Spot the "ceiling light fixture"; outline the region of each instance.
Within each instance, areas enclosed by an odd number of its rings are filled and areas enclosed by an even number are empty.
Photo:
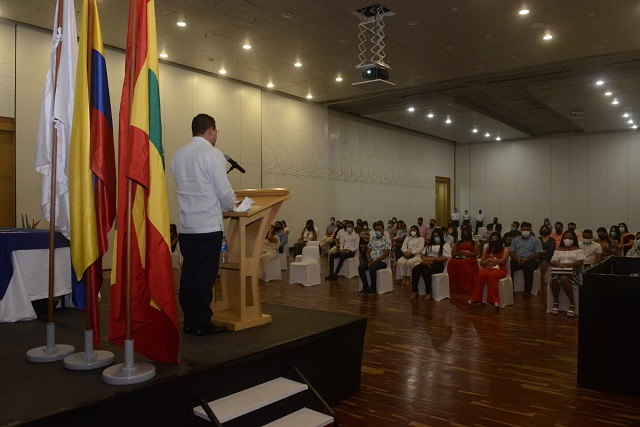
[[[523,1],[521,10],[518,12],[520,16],[521,15],[526,15],[530,13],[529,9],[526,6],[524,1]]]
[[[293,14],[289,12],[286,12],[282,14],[283,17],[287,19],[291,19],[293,16]]]
[[[426,116],[429,118],[433,118],[434,116],[434,114],[432,113],[430,113]]]
[[[499,137],[500,136],[496,137],[496,141],[500,141],[502,139]]]
[[[309,94],[305,97],[308,99],[312,99],[314,97],[310,94]]]
[[[608,91],[607,93],[606,91],[604,95],[607,96],[611,96],[612,94],[612,92]]]
[[[635,125],[631,126],[631,129],[637,129],[638,126],[634,124]]]
[[[341,76],[337,76],[335,80],[338,82],[344,81],[343,80],[343,78]]]
[[[294,64],[295,67],[301,67],[302,65],[300,61],[296,61]]]
[[[414,107],[410,107],[409,106],[408,111],[411,112],[415,111],[415,108]]]
[[[543,39],[546,40],[550,40],[554,37],[550,34],[545,34],[547,35],[544,35]]]
[[[219,74],[224,75],[227,73],[226,69],[222,68],[219,70]]]
[[[603,85],[604,83],[604,81],[600,80],[599,80],[594,84],[599,85]]]
[[[622,117],[627,118],[629,117],[629,114],[628,113],[624,113]]]
[[[271,82],[270,81],[267,85],[268,88],[273,88],[274,86],[275,85]]]
[[[631,119],[629,119],[627,123],[629,124],[633,124],[635,122]]]
[[[176,24],[177,26],[182,27],[186,27],[187,24],[183,21],[178,21]]]
[[[449,124],[452,122],[450,118],[447,118],[446,123]]]
[[[617,105],[619,104],[619,100],[618,102],[617,98],[613,98],[615,99],[611,102],[613,105]]]
[[[477,133],[478,132],[477,128],[475,128],[471,131],[474,133]]]
[[[248,50],[252,48],[253,47],[249,44],[245,44],[241,47],[243,47],[243,49]]]
[[[164,59],[168,58],[168,54],[167,54],[163,52],[164,53],[160,53],[159,56],[160,58]]]
[[[485,135],[485,137],[490,137],[490,133],[488,131]]]

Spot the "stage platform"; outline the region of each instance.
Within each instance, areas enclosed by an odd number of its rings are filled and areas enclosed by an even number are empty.
[[[199,397],[210,401],[280,376],[287,367],[296,366],[325,399],[329,405],[335,405],[359,389],[363,346],[367,320],[362,317],[263,303],[263,311],[274,318],[271,324],[241,331],[202,337],[180,334],[179,363],[175,365],[156,363],[157,376],[148,382],[132,386],[116,386],[105,384],[101,379],[101,371],[67,371],[60,362],[38,364],[26,361],[25,352],[32,348],[44,345],[46,325],[39,321],[0,324],[0,393],[2,397],[0,425],[121,425],[159,425],[184,426],[190,423],[190,404]],[[77,351],[82,351],[84,315],[75,309],[65,309],[56,313],[56,342],[75,345]],[[102,341],[99,349],[113,351],[117,363],[123,363],[124,349]],[[138,354],[135,361],[149,361]]]

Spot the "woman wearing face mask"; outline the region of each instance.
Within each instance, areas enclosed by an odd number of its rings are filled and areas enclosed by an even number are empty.
[[[621,235],[622,243],[622,248],[621,253],[623,256],[634,246],[635,240],[635,236],[631,233],[630,233],[626,223],[620,223],[618,226]]]
[[[629,250],[626,255],[627,257],[640,258],[640,232],[639,232],[635,235],[635,239],[633,242],[633,246]]]
[[[499,281],[507,276],[507,272],[506,263],[509,257],[509,249],[504,246],[500,232],[494,232],[490,234],[488,246],[482,256],[480,264],[482,267],[479,272],[472,288],[468,302],[472,307],[478,306],[482,301],[485,282],[488,286],[487,299],[487,303],[494,305],[497,312],[500,307],[500,303],[498,285]]]
[[[306,225],[301,232],[298,242],[294,244],[294,249],[293,258],[295,259],[296,256],[302,254],[302,251],[308,241],[318,241],[317,232],[314,225],[313,220],[309,219],[306,223]]]
[[[615,248],[612,244],[607,231],[605,227],[599,227],[597,230],[597,234],[598,238],[597,241],[601,246],[603,250],[603,259],[616,254]]]
[[[454,223],[453,221],[449,221],[447,228],[447,234],[453,238],[453,242],[451,244],[456,243],[454,242],[458,240],[458,232],[457,227]]]
[[[266,263],[272,260],[276,260],[278,256],[278,250],[280,242],[279,238],[276,234],[277,230],[273,224],[268,231],[267,235],[264,240],[259,259],[259,267],[260,277],[262,277],[266,267]]]
[[[543,225],[540,229],[540,236],[539,238],[542,244],[543,250],[542,254],[539,258],[539,266],[541,282],[541,290],[546,282],[545,277],[556,247],[556,241],[550,236],[551,232],[550,225]]]
[[[409,276],[414,266],[419,263],[421,259],[420,254],[425,245],[425,241],[420,235],[418,226],[414,225],[410,229],[410,234],[404,241],[401,248],[402,256],[397,259],[396,266],[399,275],[403,277],[402,285],[410,285],[410,281]]]
[[[418,297],[419,281],[421,276],[425,282],[426,294],[423,299],[428,302],[431,298],[431,275],[444,272],[444,264],[451,256],[451,246],[444,242],[441,230],[435,229],[433,232],[430,240],[421,253],[421,258],[420,263],[413,267],[412,272],[412,294],[410,298],[411,301],[416,301]]]
[[[617,225],[612,225],[610,228],[609,235],[612,247],[616,251],[614,255],[619,256],[621,255],[622,247],[623,242],[622,235]]]
[[[466,292],[470,292],[479,270],[477,261],[478,251],[478,244],[473,240],[471,226],[463,224],[461,231],[461,239],[453,246],[452,253],[452,257],[447,266],[447,270],[449,277],[451,290],[463,290]]]
[[[577,287],[579,284],[579,274],[585,258],[584,252],[580,249],[576,235],[572,230],[568,230],[563,233],[560,247],[556,249],[552,258],[552,278],[551,287],[553,298],[553,307],[551,313],[556,316],[559,312],[559,306],[558,299],[561,288],[568,297],[570,305],[567,311],[567,317],[574,317],[575,304],[572,287]]]

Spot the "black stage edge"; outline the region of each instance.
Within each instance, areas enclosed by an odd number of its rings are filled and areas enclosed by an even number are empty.
[[[578,375],[577,380],[578,386],[624,394],[640,396],[640,371],[638,367],[638,356],[640,352],[640,276],[640,258],[612,257],[585,273],[583,277],[583,284],[580,288],[580,303],[578,354]]]
[[[26,361],[25,353],[31,348],[45,344],[45,325],[37,321],[20,323],[0,324],[0,392],[2,396],[0,425],[63,425],[67,426],[108,425],[159,425],[184,426],[190,424],[190,404],[196,399],[202,397],[210,401],[283,375],[283,370],[296,365],[329,404],[333,406],[359,389],[362,356],[367,319],[355,316],[263,303],[263,312],[273,315],[271,324],[242,331],[202,337],[181,335],[178,365],[156,363],[157,373],[155,378],[145,383],[131,386],[112,386],[101,381],[102,370],[81,372],[65,370],[61,362],[37,364]],[[84,316],[76,310],[67,309],[56,315],[56,342],[75,345],[77,351],[82,351]],[[123,349],[101,341],[100,349],[114,352],[117,363],[123,363]],[[138,354],[135,361],[149,361]]]

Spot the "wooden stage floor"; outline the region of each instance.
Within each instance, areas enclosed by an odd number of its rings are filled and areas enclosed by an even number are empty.
[[[529,300],[523,300],[520,292],[515,295],[515,304],[495,313],[493,308],[471,308],[466,303],[467,295],[454,293],[451,300],[411,303],[408,291],[397,285],[392,293],[375,296],[357,296],[358,278],[344,278],[307,288],[297,284],[289,285],[287,272],[283,271],[283,280],[260,284],[262,301],[368,317],[360,391],[334,407],[342,427],[379,426],[598,426],[640,426],[640,398],[580,388],[576,386],[578,319],[546,314],[546,292],[541,293]],[[328,262],[323,255],[323,277],[328,274]]]

